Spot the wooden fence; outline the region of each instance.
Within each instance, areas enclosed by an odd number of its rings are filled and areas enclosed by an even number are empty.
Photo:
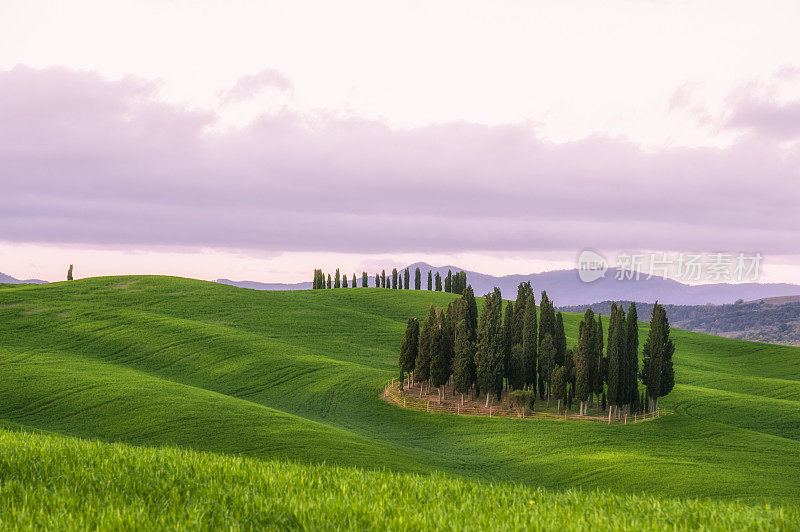
[[[385,387],[382,397],[388,402],[400,407],[417,411],[443,413],[459,415],[522,418],[534,418],[541,419],[586,421],[619,424],[638,423],[656,418],[672,412],[663,409],[653,413],[628,415],[619,418],[603,416],[582,416],[572,413],[557,414],[549,412],[538,412],[526,407],[521,412],[503,403],[492,405],[487,409],[471,404],[461,405],[458,401],[454,404],[442,404],[424,397],[420,398],[400,392],[400,382],[394,377]]]

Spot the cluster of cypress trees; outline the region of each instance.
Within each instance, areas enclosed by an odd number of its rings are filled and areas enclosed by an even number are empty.
[[[525,393],[532,404],[537,394],[542,399],[556,398],[558,411],[564,401],[569,409],[576,398],[580,403],[580,415],[586,415],[595,398],[602,409],[610,408],[609,415],[657,410],[657,397],[667,395],[675,384],[672,363],[674,346],[669,337],[669,326],[664,308],[655,303],[650,331],[643,349],[643,365],[640,373],[638,358],[638,318],[635,304],[631,304],[627,314],[621,307],[613,306],[605,342],[602,317],[588,308],[579,326],[578,340],[573,351],[567,347],[562,313],[555,313],[553,302],[542,291],[538,323],[534,294],[529,282],[519,284],[517,299],[506,304],[504,312],[499,288],[485,296],[484,306],[479,318],[472,288],[467,285],[462,291],[462,297],[454,301],[444,310],[431,306],[423,327],[413,318],[408,321],[399,359],[401,381],[408,374],[410,385],[417,381],[423,387],[436,386],[441,400],[451,378],[454,392],[464,397],[472,392],[476,399],[485,392],[487,408],[494,396],[501,401],[503,389],[514,390],[516,394]],[[645,386],[647,402],[639,393],[637,376]]]
[[[432,271],[428,271],[428,290],[443,291],[462,295],[467,285],[466,271],[453,272],[449,270],[447,276],[444,280],[444,287],[439,273],[435,273],[435,286]],[[374,286],[380,288],[403,289],[410,289],[410,271],[407,267],[401,272],[394,268],[388,277],[385,270],[375,274],[374,281]],[[316,289],[357,287],[355,272],[349,285],[346,276],[341,278],[338,267],[332,279],[330,274],[325,275],[322,269],[314,269],[312,288]],[[421,290],[422,274],[419,268],[416,268],[414,274],[414,290]],[[369,282],[368,272],[362,272],[361,287],[367,287]]]

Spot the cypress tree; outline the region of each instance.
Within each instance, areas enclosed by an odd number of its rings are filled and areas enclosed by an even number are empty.
[[[513,390],[522,390],[525,386],[525,377],[526,373],[525,360],[522,345],[518,343],[512,346],[507,369],[507,375],[509,388]]]
[[[332,285],[331,280],[331,275],[329,274],[327,274],[327,289],[331,289]]]
[[[632,302],[630,305],[627,317],[626,326],[626,386],[628,397],[625,404],[638,403],[639,394],[637,377],[639,369],[638,350],[639,341],[638,328],[638,315],[636,305]]]
[[[438,291],[442,291],[442,280],[440,275],[439,272],[436,272],[435,277],[435,290]]]
[[[340,272],[338,267],[335,272],[334,283],[334,288],[340,288],[341,286],[341,277]]]
[[[381,272],[381,288],[386,288],[386,275],[385,270],[384,268]]]
[[[539,346],[539,382],[543,389],[541,391],[546,397],[549,403],[551,392],[550,385],[553,371],[555,367],[555,356],[556,352],[553,338],[550,333],[546,333]]]
[[[609,324],[609,331],[610,337],[608,347],[607,400],[612,409],[621,406],[626,402],[625,397],[625,384],[624,380],[625,362],[624,357],[626,356],[625,343],[624,310],[615,306],[611,309],[614,313]]]
[[[378,288],[380,287],[380,276],[377,272],[375,275],[375,287]]]
[[[593,373],[592,384],[593,392],[599,401],[600,396],[603,392],[603,388],[606,377],[603,371],[603,366],[602,362],[604,347],[602,316],[598,314],[597,321],[597,326],[595,332],[595,356],[593,360]]]
[[[502,336],[503,348],[503,368],[505,377],[510,381],[512,380],[511,369],[511,354],[513,343],[513,332],[514,310],[513,302],[509,301],[506,305],[505,310],[505,316],[503,322]]]
[[[347,275],[344,275],[342,279],[342,287],[344,288],[348,288],[348,280]]]
[[[567,391],[566,389],[567,381],[566,383],[565,369],[563,366],[559,366],[552,372],[551,383],[551,387],[553,395],[557,401],[557,414],[560,410],[562,400],[565,400]]]
[[[404,289],[408,290],[410,286],[409,284],[410,278],[410,273],[408,267],[406,267],[404,271]]]
[[[517,297],[514,306],[514,343],[522,343],[523,329],[523,322],[527,305],[529,300],[529,296],[533,294],[530,282],[519,283]]]
[[[564,365],[565,356],[567,348],[566,337],[564,327],[562,314],[560,312],[556,315],[555,322],[555,328],[554,343],[556,350],[556,354],[555,363],[558,365]],[[552,311],[552,306],[549,307]]]
[[[474,383],[475,375],[475,365],[474,361],[475,351],[475,347],[468,330],[466,318],[462,318],[457,322],[455,332],[454,358],[453,371],[453,384],[454,392],[462,394],[462,405],[464,401],[464,394],[467,394]]]
[[[396,268],[393,268],[391,275],[391,288],[393,289],[397,289],[398,277],[398,272]]]
[[[70,264],[67,274],[67,279],[68,281],[72,281],[73,279],[73,264]]]
[[[400,376],[401,382],[406,372],[413,372],[418,354],[420,330],[417,318],[409,318],[407,322],[407,328],[402,342],[399,360]]]
[[[431,367],[430,366],[431,380],[431,384],[436,387],[439,395],[439,403],[443,399],[444,386],[449,378],[449,361],[445,323],[445,317],[443,311],[437,312],[437,324],[433,331]]]
[[[429,291],[433,290],[432,279],[432,274],[431,270],[428,271],[428,275],[427,290]]]
[[[648,400],[648,411],[657,411],[658,405],[658,398],[669,393],[674,385],[674,370],[672,364],[672,356],[674,352],[674,346],[669,336],[670,332],[666,313],[663,307],[656,302],[653,307],[649,333],[642,350],[643,361],[640,378],[646,387],[646,393]]]
[[[362,274],[362,287],[364,288],[368,287],[368,275],[366,271],[365,270]]]
[[[528,296],[524,309],[522,325],[522,348],[524,360],[525,376],[524,381],[525,385],[530,386],[535,393],[536,389],[537,365],[537,322],[535,300],[532,291]],[[519,309],[516,310],[515,315],[519,314]]]
[[[436,311],[431,304],[428,316],[427,316],[419,336],[419,344],[417,356],[415,361],[414,376],[415,381],[422,382],[430,380],[430,367],[433,354],[434,344],[434,331],[437,327],[436,318]]]
[[[583,321],[580,329],[578,343],[575,352],[576,388],[576,396],[581,403],[581,415],[585,415],[588,411],[587,404],[587,400],[592,390],[590,376],[591,378],[591,360],[595,356],[594,349],[596,344],[595,333],[596,328],[593,311],[589,308],[585,312]]]
[[[444,291],[448,293],[452,293],[452,274],[451,270],[448,270],[448,273],[445,279],[444,287]]]
[[[659,305],[662,323],[664,342],[664,346],[662,362],[659,397],[667,396],[672,390],[674,386],[674,371],[672,359],[675,350],[674,345],[670,337],[670,328],[666,311],[663,306]],[[656,402],[656,410],[657,408],[657,400]]]
[[[356,281],[356,276],[355,271],[352,276],[352,280],[351,287],[354,288],[357,286]]]
[[[475,343],[477,340],[478,315],[477,305],[471,285],[466,287],[462,296],[468,334],[471,342]]]
[[[484,306],[479,318],[477,337],[476,362],[477,381],[479,385],[487,394],[486,406],[488,407],[493,393],[500,399],[502,391],[502,366],[503,362],[502,343],[502,299],[499,289],[494,288],[493,293],[484,296]]]
[[[415,290],[420,290],[421,288],[421,272],[418,266],[415,270]]]

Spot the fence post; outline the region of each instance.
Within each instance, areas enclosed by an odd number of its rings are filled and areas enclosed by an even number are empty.
[[[404,395],[403,400],[403,406],[405,409],[406,405],[406,398]]]
[[[430,400],[427,400],[426,405],[426,411],[429,412],[430,412]]]
[[[457,415],[460,415],[460,405],[457,401],[456,405],[457,403]]]
[[[489,417],[491,417],[492,413],[492,407],[490,404],[489,411]]]

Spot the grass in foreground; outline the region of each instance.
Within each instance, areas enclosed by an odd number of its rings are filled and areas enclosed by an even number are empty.
[[[478,530],[528,529],[541,530],[671,529],[680,530],[786,530],[800,528],[800,512],[797,507],[748,506],[740,503],[702,500],[680,500],[571,490],[556,492],[510,484],[493,484],[455,479],[438,473],[430,476],[355,469],[321,464],[314,465],[222,455],[176,448],[137,447],[52,435],[0,429],[0,522],[5,527],[61,530],[90,528],[113,529],[336,529],[445,529]]]

